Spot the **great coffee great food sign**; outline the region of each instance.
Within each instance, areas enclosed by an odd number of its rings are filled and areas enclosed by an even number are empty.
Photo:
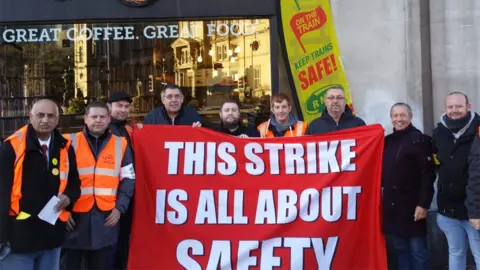
[[[177,38],[195,38],[200,37],[201,24],[196,27],[181,27],[177,24],[163,24],[142,26],[141,32],[137,30],[135,25],[100,26],[86,27],[78,27],[84,25],[79,23],[76,27],[72,27],[65,30],[60,27],[24,28],[7,28],[0,31],[1,42],[10,43],[50,42],[57,42],[60,36],[64,36],[67,39],[72,41],[81,40],[131,40],[143,38],[150,39]],[[237,36],[243,35],[246,36],[254,34],[256,30],[256,24],[244,22],[227,24],[223,23],[210,23],[206,25],[207,36],[226,36],[230,35]],[[59,34],[64,32],[64,35]]]

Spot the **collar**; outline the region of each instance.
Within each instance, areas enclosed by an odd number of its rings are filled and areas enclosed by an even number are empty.
[[[223,122],[220,123],[220,128],[219,128],[221,132],[232,133],[234,133],[241,129],[241,127],[242,127],[240,123],[237,126],[235,130],[233,130],[233,131],[228,128],[226,128],[223,124]]]
[[[31,124],[29,124],[27,129],[26,148],[28,150],[33,150],[37,151],[40,147],[40,141],[36,135]],[[54,145],[58,145],[60,148],[64,148],[68,142],[57,129],[54,129],[50,137],[48,142],[49,144],[49,148]]]
[[[40,146],[45,145],[47,145],[47,147],[50,147],[50,143],[52,136],[51,134],[50,136],[46,141],[42,141],[41,139],[37,137],[39,142]]]
[[[163,106],[160,108],[162,109],[162,113],[166,120],[171,121],[172,119],[168,114],[168,112],[167,112],[165,107]],[[177,122],[176,120],[180,118],[182,115],[184,111],[184,107],[182,105],[178,113],[174,119],[175,119],[175,122]]]
[[[345,110],[342,114],[339,120],[339,123],[343,120],[347,119],[352,118],[354,117],[353,113],[351,109],[348,105],[345,105]],[[322,119],[335,122],[335,121],[330,115],[328,112],[327,108],[325,108],[320,118],[322,118]]]
[[[127,125],[127,120],[119,120],[115,118],[111,117],[110,125],[111,124],[116,126],[120,126],[121,127]]]
[[[418,130],[412,125],[414,124],[410,123],[405,129],[401,130],[397,130],[394,128],[393,127],[393,132],[392,134],[396,135],[400,135],[408,133],[412,131]]]
[[[86,137],[87,138],[93,140],[98,139],[102,139],[102,140],[106,138],[111,132],[108,126],[104,133],[97,138],[90,133],[87,126],[85,126],[83,130],[83,132]]]

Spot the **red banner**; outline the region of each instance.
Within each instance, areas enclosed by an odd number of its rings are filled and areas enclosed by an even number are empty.
[[[240,139],[200,128],[144,125],[143,129],[134,131],[137,179],[135,193],[134,216],[129,262],[129,269],[354,269],[386,269],[386,255],[383,235],[381,231],[380,208],[381,193],[380,188],[381,159],[383,148],[383,128],[378,124],[320,136],[262,139]]]

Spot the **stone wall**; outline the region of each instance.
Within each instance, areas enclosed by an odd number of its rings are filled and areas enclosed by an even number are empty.
[[[447,93],[454,91],[461,91],[466,93],[470,98],[474,110],[480,109],[480,93],[478,88],[480,81],[480,1],[476,0],[435,0],[430,2],[431,32],[432,47],[431,45],[432,66],[434,115],[437,122],[444,109],[444,98]]]

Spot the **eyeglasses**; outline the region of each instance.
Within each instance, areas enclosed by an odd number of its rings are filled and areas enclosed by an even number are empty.
[[[183,98],[183,96],[179,94],[175,94],[177,95],[167,95],[163,97],[167,99],[167,100],[171,100],[176,99],[174,100],[179,100]]]
[[[328,96],[326,99],[330,101],[336,100],[341,101],[345,100],[345,97],[339,96],[336,97],[332,96]]]

